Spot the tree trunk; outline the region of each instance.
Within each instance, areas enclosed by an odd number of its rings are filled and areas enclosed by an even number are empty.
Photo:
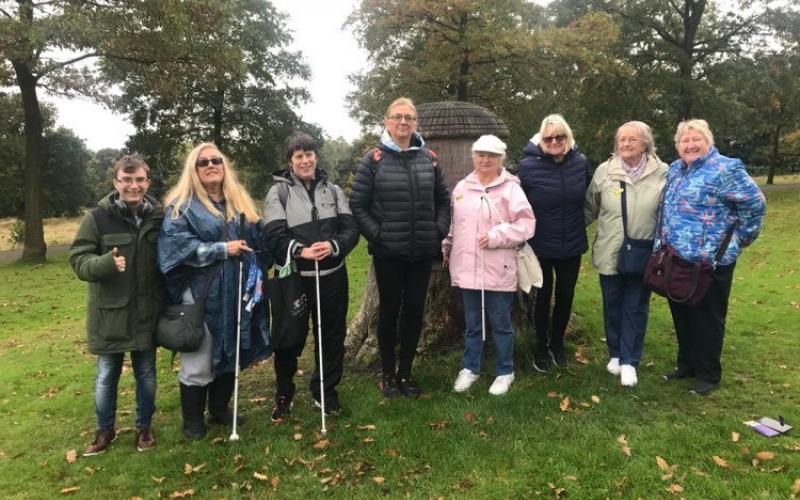
[[[780,126],[773,131],[772,142],[772,146],[769,158],[770,163],[768,171],[767,185],[772,185],[774,181],[774,178],[776,166],[779,162],[779,152],[781,131]]]
[[[441,267],[441,263],[434,263],[427,295],[421,335],[417,350],[418,355],[441,349],[463,348],[464,320],[463,303],[460,291],[451,286],[449,272]],[[380,360],[377,339],[379,296],[373,266],[370,265],[359,311],[348,326],[345,346],[348,358],[361,366],[378,366]],[[529,336],[532,326],[534,294],[528,295],[518,292],[512,315],[514,322],[515,334]]]
[[[12,61],[21,94],[25,119],[24,129],[26,149],[25,158],[24,198],[25,202],[24,225],[24,243],[22,260],[29,262],[44,262],[46,255],[46,247],[44,239],[41,200],[41,173],[43,161],[43,126],[41,112],[36,90],[37,81],[26,61],[16,59]]]

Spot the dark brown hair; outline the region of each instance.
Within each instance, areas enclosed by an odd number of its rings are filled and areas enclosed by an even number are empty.
[[[149,178],[150,169],[146,162],[140,157],[133,155],[124,155],[114,163],[111,169],[111,174],[113,179],[116,179],[119,172],[132,173],[140,169],[141,168],[145,170],[148,178]]]

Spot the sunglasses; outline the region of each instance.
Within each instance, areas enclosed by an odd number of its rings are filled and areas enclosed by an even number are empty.
[[[211,158],[206,158],[198,159],[196,163],[196,167],[203,168],[207,167],[209,164],[213,165],[218,166],[223,164],[223,159],[218,157],[213,157]]]
[[[559,135],[549,136],[543,137],[542,140],[544,143],[552,143],[554,142],[561,143],[566,139],[566,135],[560,134]]]

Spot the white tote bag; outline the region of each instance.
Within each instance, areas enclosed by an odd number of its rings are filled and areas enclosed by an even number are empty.
[[[542,270],[537,257],[527,242],[518,248],[516,253],[517,261],[517,268],[518,288],[524,292],[529,294],[532,287],[541,288],[543,280]]]

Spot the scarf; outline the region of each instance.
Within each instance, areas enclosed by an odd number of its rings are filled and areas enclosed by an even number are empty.
[[[633,165],[628,164],[628,163],[620,158],[623,168],[631,180],[632,183],[636,183],[643,173],[647,164],[648,160],[648,156],[645,154],[643,154],[640,160],[637,164]]]

